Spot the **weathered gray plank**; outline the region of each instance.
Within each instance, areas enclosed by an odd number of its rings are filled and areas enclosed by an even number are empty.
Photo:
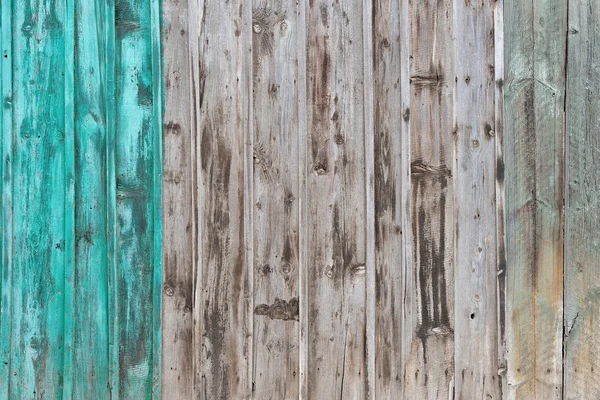
[[[563,175],[562,171],[563,135],[563,115],[566,18],[566,2],[539,0],[528,2],[510,0],[505,3],[505,25],[506,77],[504,107],[505,114],[506,206],[507,305],[506,323],[508,399],[535,398],[562,398],[562,346],[563,244],[562,231]]]
[[[193,254],[193,216],[192,201],[193,195],[191,115],[190,64],[189,49],[188,0],[163,0],[163,57],[165,88],[164,134],[163,193],[163,294],[162,329],[163,338],[162,395],[164,399],[192,399],[193,389],[193,371],[194,350],[193,334],[194,282],[192,258]]]
[[[405,367],[405,397],[422,399],[447,398],[451,395],[454,366],[454,210],[453,156],[454,102],[453,8],[451,0],[437,1],[429,0],[421,2],[413,2],[410,6],[410,53],[412,58],[410,67],[411,93],[410,127],[411,143],[411,202],[412,246],[414,250],[414,280],[409,297],[414,303],[409,306],[413,312],[407,316],[404,331],[411,330],[412,340]]]
[[[403,398],[402,394],[404,374],[401,362],[403,291],[403,259],[405,255],[403,251],[403,205],[404,186],[407,182],[403,174],[403,145],[406,139],[402,135],[402,127],[408,122],[409,111],[404,109],[401,100],[402,83],[408,87],[408,82],[401,82],[401,36],[400,9],[401,5],[399,0],[378,0],[373,3],[374,18],[376,22],[373,27],[374,69],[374,102],[375,118],[374,125],[375,201],[374,220],[367,219],[369,224],[374,223],[375,230],[376,282],[375,334],[376,346],[374,357],[375,361],[376,398]]]
[[[308,177],[308,233],[307,244],[309,251],[307,280],[308,288],[308,312],[308,398],[362,398],[366,397],[365,316],[365,222],[366,209],[363,99],[363,12],[368,13],[359,0],[337,3],[316,0],[309,2],[307,71],[308,81],[308,120],[311,173]]]
[[[253,271],[250,265],[252,258],[252,218],[250,205],[252,190],[251,115],[250,98],[252,90],[251,71],[251,7],[238,0],[228,1],[203,0],[192,4],[197,10],[191,16],[191,50],[193,105],[193,134],[196,138],[198,192],[194,207],[198,206],[198,262],[197,266],[195,326],[196,388],[197,396],[203,399],[225,398],[245,398],[251,396],[252,384],[252,313]]]
[[[505,336],[506,316],[506,283],[505,214],[504,177],[505,173],[504,154],[503,86],[504,82],[504,43],[503,0],[498,0],[494,6],[494,39],[495,61],[494,67],[495,81],[495,120],[494,129],[495,137],[496,159],[495,177],[496,185],[496,252],[497,281],[496,285],[497,303],[497,310],[498,368],[498,377],[502,396],[507,393],[506,368],[506,340]]]
[[[299,170],[298,147],[299,142],[298,117],[298,58],[297,37],[304,34],[306,28],[298,24],[298,3],[294,0],[255,0],[253,4],[252,23],[253,87],[254,175],[253,207],[254,251],[254,356],[253,397],[260,399],[287,399],[298,398],[299,382],[299,343],[298,328],[299,314],[298,291],[299,221]]]
[[[498,399],[501,395],[498,379],[498,365],[496,273],[497,266],[496,239],[496,189],[495,98],[494,3],[457,0],[454,4],[454,11],[456,31],[455,104],[456,131],[454,176],[456,193],[455,298],[455,389],[454,398],[459,399],[491,398]]]
[[[600,257],[600,181],[598,173],[600,169],[600,109],[598,101],[599,87],[600,58],[597,50],[600,39],[600,9],[595,1],[571,0],[569,6],[566,119],[566,152],[565,255],[565,371],[564,393],[566,399],[591,399],[600,397],[600,344],[599,327],[600,308],[598,264]]]

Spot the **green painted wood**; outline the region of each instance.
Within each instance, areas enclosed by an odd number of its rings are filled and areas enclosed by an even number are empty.
[[[160,398],[161,218],[161,153],[162,95],[159,0],[73,0],[19,1],[1,0],[1,77],[2,175],[0,315],[0,399]]]
[[[598,273],[598,260],[600,256],[600,180],[597,175],[600,168],[600,109],[598,99],[600,84],[598,77],[600,70],[600,57],[597,49],[600,38],[600,10],[597,3],[585,0],[571,0],[569,7],[567,78],[566,119],[565,236],[565,354],[564,399],[591,399],[600,398],[600,337],[598,333],[598,323],[600,315],[600,277]]]
[[[562,398],[563,268],[562,208],[563,204],[563,137],[565,78],[567,1],[537,0],[529,2],[511,0],[505,2],[504,14],[505,38],[505,61],[504,112],[506,224],[506,301],[507,399],[541,399]]]

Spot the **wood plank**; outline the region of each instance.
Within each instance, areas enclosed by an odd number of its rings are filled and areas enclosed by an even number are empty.
[[[597,235],[600,230],[600,201],[598,177],[600,158],[598,90],[600,86],[598,76],[600,61],[597,52],[597,46],[600,36],[600,11],[595,3],[588,1],[576,0],[570,2],[569,7],[566,114],[565,263],[565,346],[564,395],[566,399],[598,398],[600,394],[600,381],[597,374],[600,369],[600,340],[598,336],[599,296],[600,280],[598,274],[598,260],[600,256],[600,242]]]
[[[64,377],[72,382],[70,391],[65,384],[65,394],[75,399],[93,395],[99,398],[107,398],[109,393],[109,365],[108,310],[107,227],[106,214],[107,210],[106,141],[106,114],[104,85],[106,80],[104,55],[105,49],[105,7],[102,2],[76,1],[75,6],[75,44],[78,50],[75,60],[74,77],[75,116],[74,121],[75,155],[75,246],[74,250],[75,266],[72,282],[73,288],[73,326],[72,375]]]
[[[13,146],[12,171],[14,227],[13,234],[14,251],[11,266],[12,279],[11,308],[11,368],[8,398],[26,398],[37,396],[52,398],[62,398],[63,344],[64,325],[65,233],[66,178],[65,173],[65,136],[73,133],[65,131],[65,37],[66,11],[63,3],[50,2],[12,1],[12,16],[14,23],[12,34],[13,53],[12,108],[13,117],[12,134]]]
[[[411,58],[410,73],[412,97],[410,114],[411,158],[411,203],[412,243],[414,262],[414,281],[410,287],[413,313],[408,316],[404,330],[412,331],[412,341],[405,367],[405,397],[425,399],[448,398],[453,391],[452,385],[454,366],[454,199],[453,156],[454,142],[454,60],[452,39],[454,35],[453,2],[448,0],[440,1],[429,0],[410,4],[410,54]]]
[[[254,254],[254,346],[253,397],[263,399],[289,399],[298,397],[299,383],[299,313],[298,290],[299,222],[299,170],[298,145],[300,140],[298,126],[298,58],[297,37],[304,34],[306,27],[298,25],[298,3],[294,0],[277,1],[254,0],[252,13],[253,127],[254,142],[253,159],[254,163],[252,203],[253,208]]]
[[[193,149],[191,123],[191,76],[189,46],[190,41],[188,3],[184,0],[164,0],[163,5],[163,59],[165,74],[164,153],[163,198],[163,277],[164,275],[162,324],[163,340],[163,376],[162,385],[163,399],[193,398],[193,379],[194,369],[193,310],[197,306],[194,302],[193,238],[193,229],[194,225],[192,203],[194,185],[193,180]]]
[[[405,126],[409,120],[409,112],[403,100],[402,85],[409,86],[407,81],[402,81],[403,68],[401,57],[405,56],[406,49],[402,49],[401,10],[401,0],[379,0],[374,3],[373,49],[374,73],[374,119],[375,208],[374,213],[376,272],[375,342],[375,377],[376,383],[375,398],[403,398],[403,387],[404,373],[401,362],[402,352],[403,271],[405,254],[403,247],[403,221],[405,217],[403,208],[406,180],[403,169],[404,161],[403,145],[407,142]]]
[[[156,369],[160,370],[160,359],[156,359],[156,346],[160,346],[155,335],[155,305],[159,307],[153,294],[161,287],[155,287],[156,275],[160,273],[160,259],[156,260],[157,250],[155,240],[160,237],[160,216],[155,207],[160,205],[160,198],[155,196],[160,190],[160,183],[155,182],[155,175],[160,173],[155,161],[160,161],[161,117],[158,113],[161,96],[155,84],[160,83],[160,70],[153,59],[157,55],[154,40],[160,37],[158,27],[153,19],[155,3],[144,0],[121,0],[115,4],[115,145],[116,202],[115,241],[116,259],[116,285],[114,293],[117,297],[115,315],[118,331],[115,339],[118,346],[118,385],[113,388],[113,394],[126,398],[140,397],[149,398],[153,396]]]
[[[191,62],[195,69],[191,82],[197,122],[192,133],[196,136],[198,187],[198,266],[196,286],[198,293],[195,299],[200,308],[196,314],[196,348],[198,360],[197,394],[201,399],[224,398],[246,398],[251,396],[252,386],[253,298],[252,209],[251,205],[252,185],[252,168],[251,97],[252,89],[251,66],[252,8],[238,0],[227,2],[204,0],[196,4],[199,14],[193,17],[198,25],[193,27]]]
[[[494,66],[495,82],[495,122],[494,127],[495,137],[496,159],[495,177],[496,183],[496,241],[497,263],[497,311],[498,365],[498,377],[502,396],[508,392],[506,374],[506,293],[506,262],[505,207],[505,189],[504,184],[505,174],[504,151],[504,96],[503,92],[504,78],[504,32],[505,28],[503,20],[504,16],[504,0],[500,0],[495,3],[494,10],[494,40],[495,62]]]
[[[13,62],[12,43],[12,16],[11,3],[4,1],[0,4],[0,97],[1,101],[0,116],[1,135],[0,140],[1,151],[0,174],[2,181],[1,187],[0,230],[1,273],[0,282],[0,398],[9,398],[9,387],[11,368],[11,339],[12,322],[11,313],[12,309],[11,300],[13,291],[12,286],[13,242],[13,213],[12,178],[13,170],[12,166],[13,144],[13,117],[12,66]]]
[[[500,398],[501,394],[498,378],[497,305],[497,263],[496,187],[495,172],[496,168],[495,103],[494,2],[460,1],[454,2],[454,14],[456,30],[455,55],[456,59],[455,70],[455,114],[456,122],[454,178],[456,194],[455,271],[454,323],[455,329],[455,386],[454,395],[455,399]]]
[[[308,319],[308,398],[365,398],[367,393],[366,380],[365,330],[366,270],[365,238],[366,209],[365,154],[363,62],[363,38],[362,25],[364,9],[361,0],[339,3],[320,1],[309,1],[307,74],[308,78],[308,124],[311,174],[307,177],[308,203],[308,300]]]
[[[506,67],[505,104],[505,151],[506,169],[506,202],[507,310],[506,322],[508,398],[562,398],[563,245],[562,228],[563,178],[562,168],[563,138],[563,111],[565,87],[566,2],[536,1],[529,3],[510,1],[505,2],[505,26],[509,27],[505,35]]]

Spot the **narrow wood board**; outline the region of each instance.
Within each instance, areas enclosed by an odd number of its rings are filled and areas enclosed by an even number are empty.
[[[299,3],[294,0],[255,0],[252,5],[252,56],[253,90],[252,102],[253,118],[253,191],[250,195],[253,209],[254,255],[252,267],[254,271],[254,311],[253,397],[260,399],[284,399],[299,398],[299,296],[298,292],[299,260],[299,164],[298,151],[299,141],[306,136],[298,130],[298,99],[301,93],[298,89],[298,75],[307,73],[298,67],[298,35],[306,35],[306,27],[298,23],[298,11]]]
[[[194,393],[194,344],[193,309],[198,306],[194,301],[194,214],[192,206],[194,184],[193,179],[193,165],[194,150],[192,134],[191,76],[189,42],[191,38],[189,26],[188,0],[163,0],[163,26],[162,30],[164,75],[165,85],[163,192],[163,286],[162,290],[163,302],[162,318],[163,350],[162,397],[166,399],[191,399]]]
[[[563,114],[565,87],[566,25],[566,2],[538,0],[529,3],[510,0],[505,2],[505,37],[505,66],[506,80],[504,84],[506,205],[506,245],[507,299],[506,303],[507,399],[536,398],[562,398],[563,260],[562,210],[563,204]]]
[[[251,22],[252,7],[238,0],[227,2],[204,0],[192,3],[195,10],[191,17],[190,36],[191,62],[192,66],[193,134],[196,138],[197,197],[193,201],[198,210],[197,220],[198,232],[196,282],[196,307],[194,311],[196,396],[202,399],[225,398],[246,398],[252,396],[253,292],[253,273],[252,182],[253,178],[251,106],[252,84]]]
[[[597,52],[597,47],[600,36],[600,11],[594,2],[575,0],[569,4],[566,117],[565,257],[565,311],[564,328],[565,340],[564,399],[598,398],[600,394],[600,382],[598,375],[600,364],[600,340],[598,336],[598,324],[600,313],[598,262],[600,258],[600,196],[598,174],[600,166],[600,150],[598,92],[600,83],[597,78],[600,62]]]
[[[305,263],[308,301],[306,310],[308,321],[307,397],[336,399],[347,398],[365,398],[367,393],[366,322],[366,225],[365,135],[373,133],[365,131],[364,109],[363,40],[362,26],[364,9],[361,0],[338,3],[314,0],[309,2],[307,15],[308,35],[307,49],[308,155],[307,191],[308,257]]]
[[[445,0],[417,2],[410,3],[410,74],[411,96],[410,120],[411,232],[413,265],[410,295],[412,313],[405,316],[406,321],[403,330],[412,332],[409,353],[405,359],[404,397],[425,399],[448,398],[453,391],[454,369],[454,193],[454,110],[454,66],[455,58],[453,49],[454,25],[453,1]]]
[[[455,71],[455,161],[453,172],[456,193],[455,214],[455,296],[454,300],[455,316],[455,382],[454,399],[501,398],[501,393],[498,374],[497,282],[496,163],[495,50],[494,2],[457,1],[453,4],[456,30],[455,51],[456,60]]]

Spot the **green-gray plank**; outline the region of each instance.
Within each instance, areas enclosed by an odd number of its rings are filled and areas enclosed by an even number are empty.
[[[600,9],[595,1],[571,0],[569,7],[566,119],[565,255],[565,356],[564,399],[589,399],[600,398],[600,337],[598,333],[600,294],[599,288],[598,261],[600,254],[600,181],[598,173],[600,169],[600,109],[598,99],[600,84],[598,77],[600,70],[600,57],[597,49],[600,39]]]
[[[2,220],[0,398],[147,398],[159,396],[160,353],[161,250],[160,189],[161,153],[161,84],[158,0],[118,1],[83,0],[5,1],[1,2],[2,150]]]
[[[505,57],[506,78],[504,103],[506,182],[506,302],[507,398],[562,398],[562,294],[563,275],[562,212],[563,175],[562,171],[565,44],[566,20],[566,2],[547,0],[536,0],[529,2],[510,0],[505,3]]]

